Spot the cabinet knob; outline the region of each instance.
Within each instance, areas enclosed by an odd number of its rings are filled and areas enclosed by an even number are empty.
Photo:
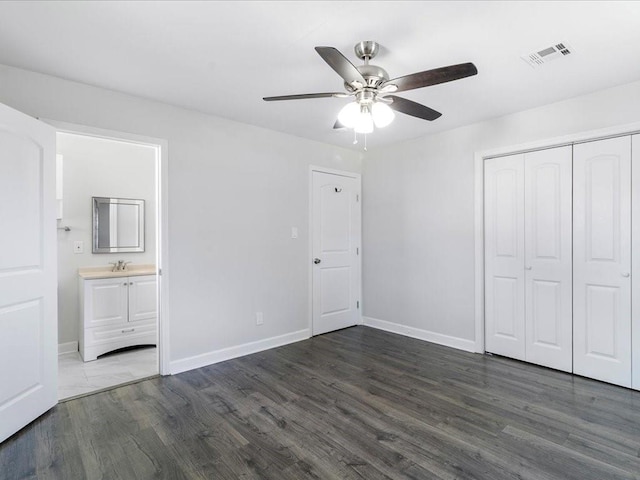
[[[626,278],[629,277],[630,277],[630,273],[626,272],[622,273],[621,275]]]
[[[532,270],[532,267],[530,266],[526,266],[525,269],[528,270]]]

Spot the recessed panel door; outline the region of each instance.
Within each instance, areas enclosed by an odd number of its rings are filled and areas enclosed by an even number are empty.
[[[637,390],[640,390],[640,135],[634,135],[632,138],[632,253],[632,327],[632,387]]]
[[[51,127],[33,118],[0,104],[0,353],[0,442],[32,421],[57,403],[57,316],[55,162],[55,132]]]
[[[360,266],[359,261],[360,235],[359,178],[313,171],[312,176],[312,258],[313,265],[312,286],[313,295],[312,304],[313,313],[312,324],[313,335],[319,334],[359,324]]]
[[[569,372],[572,371],[572,207],[572,148],[568,146],[527,153],[524,160],[525,180],[525,291],[526,361]]]
[[[525,359],[524,246],[524,155],[513,155],[486,160],[484,165],[485,183],[485,351],[523,360]]]
[[[581,144],[574,147],[574,373],[624,386],[631,386],[631,157],[631,137],[621,137]]]

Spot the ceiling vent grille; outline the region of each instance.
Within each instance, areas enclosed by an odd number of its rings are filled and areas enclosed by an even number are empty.
[[[565,57],[573,52],[573,51],[566,42],[562,42],[540,50],[521,56],[522,59],[530,65],[535,68],[556,59]]]

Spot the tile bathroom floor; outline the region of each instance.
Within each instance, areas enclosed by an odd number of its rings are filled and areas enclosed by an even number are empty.
[[[156,347],[144,347],[106,355],[90,362],[83,362],[79,352],[60,355],[58,359],[58,399],[62,400],[158,374],[158,355]]]

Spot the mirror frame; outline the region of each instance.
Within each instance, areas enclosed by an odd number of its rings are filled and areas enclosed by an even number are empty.
[[[92,197],[92,214],[93,224],[92,253],[107,253],[145,252],[145,218],[144,207],[145,201],[138,199],[115,198],[107,197]],[[138,227],[138,238],[139,242],[137,247],[99,247],[99,223],[98,208],[100,204],[131,204],[139,206]]]

